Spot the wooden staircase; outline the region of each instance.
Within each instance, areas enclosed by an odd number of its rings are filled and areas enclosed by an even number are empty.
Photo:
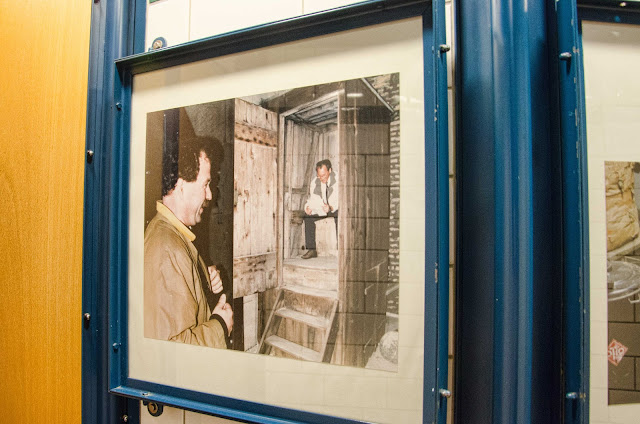
[[[337,281],[337,269],[327,268],[326,263],[319,261],[309,260],[303,264],[309,269],[301,274],[297,268],[294,272],[286,272],[286,266],[298,268],[298,263],[285,264],[285,285],[278,290],[277,297],[260,342],[259,352],[264,353],[316,362],[330,362],[333,351],[337,328],[334,323],[338,306],[337,290],[333,289],[332,281]],[[328,278],[329,284],[323,284],[318,287],[318,272]],[[295,278],[299,284],[293,284],[294,275],[306,275],[311,278]],[[314,266],[320,265],[320,269],[313,270]]]

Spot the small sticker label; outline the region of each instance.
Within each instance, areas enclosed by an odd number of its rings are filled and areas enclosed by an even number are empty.
[[[628,350],[628,348],[616,340],[614,338],[608,346],[608,358],[609,362],[616,366],[619,364]]]

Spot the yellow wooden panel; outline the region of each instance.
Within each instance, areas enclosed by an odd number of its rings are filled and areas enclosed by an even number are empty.
[[[0,385],[0,421],[8,423],[80,423],[81,414],[81,287],[83,183],[86,99],[91,2],[86,0],[52,1],[38,0],[0,1],[0,200],[2,204],[0,211]]]

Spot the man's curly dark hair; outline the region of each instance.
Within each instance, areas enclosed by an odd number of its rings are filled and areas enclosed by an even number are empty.
[[[188,182],[196,181],[200,166],[199,158],[202,152],[211,161],[212,155],[209,147],[213,141],[207,138],[199,137],[194,137],[180,140],[177,151],[169,152],[165,151],[163,154],[162,196],[169,194],[175,187],[179,177]]]

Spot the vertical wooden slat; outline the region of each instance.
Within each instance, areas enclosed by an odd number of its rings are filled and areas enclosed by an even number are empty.
[[[32,1],[0,2],[0,38],[2,42],[0,76],[0,195],[2,199],[0,250],[0,391],[1,421],[9,423],[80,423],[81,402],[81,291],[83,184],[89,34],[91,1],[52,2]]]

